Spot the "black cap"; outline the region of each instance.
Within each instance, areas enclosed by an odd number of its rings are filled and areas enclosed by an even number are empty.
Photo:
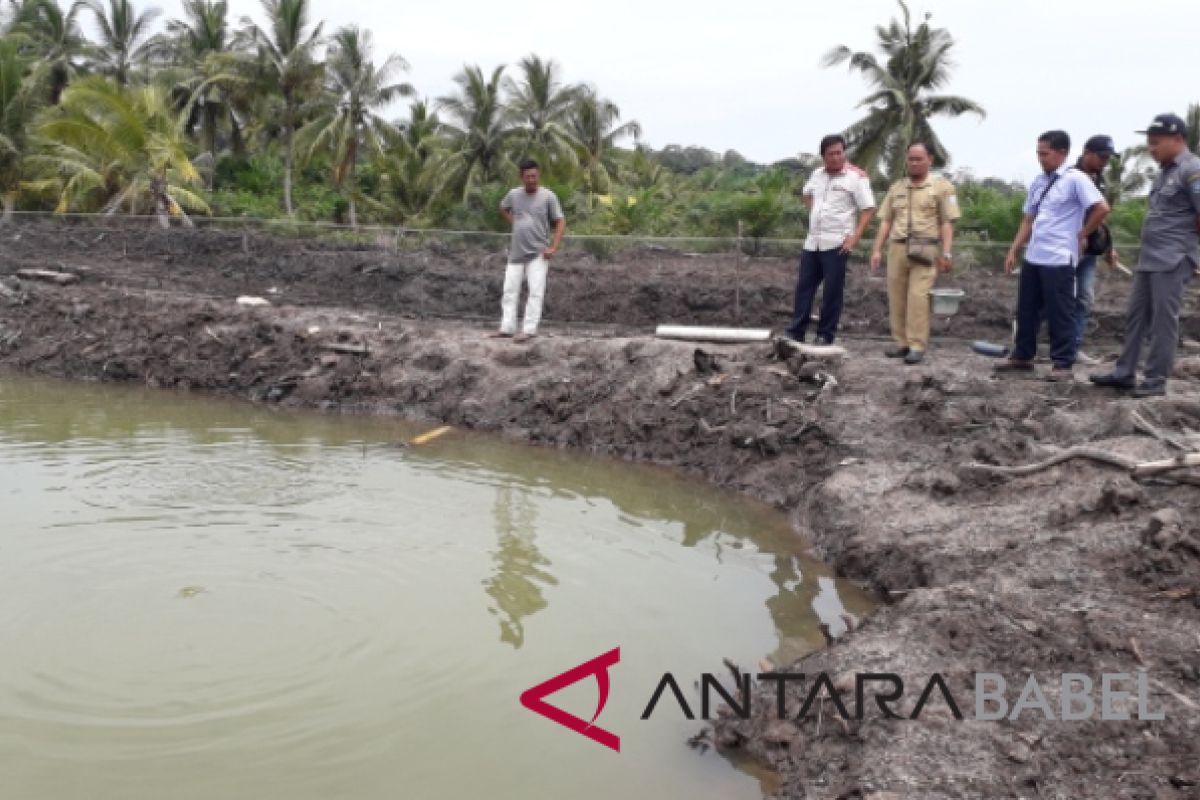
[[[1156,116],[1146,130],[1136,131],[1136,133],[1154,135],[1172,135],[1187,136],[1187,126],[1183,119],[1174,114],[1164,113]]]
[[[1115,154],[1116,150],[1112,137],[1105,135],[1095,135],[1088,139],[1084,146],[1084,151],[1093,153],[1102,157],[1110,157]]]

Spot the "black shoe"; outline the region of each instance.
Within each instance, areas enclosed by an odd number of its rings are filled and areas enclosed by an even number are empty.
[[[805,342],[806,335],[802,333],[798,335],[790,330],[786,330],[780,337],[788,341],[801,344]]]
[[[1137,398],[1144,398],[1167,395],[1165,382],[1155,382],[1143,381],[1133,389],[1133,396]]]
[[[904,363],[908,365],[915,365],[921,363],[924,358],[924,351],[916,350],[910,350],[904,358]]]
[[[884,351],[884,355],[888,358],[904,358],[910,354],[910,348],[906,346],[895,346]]]
[[[1135,381],[1131,378],[1124,378],[1111,373],[1105,374],[1094,374],[1089,376],[1090,382],[1095,385],[1101,387],[1127,390],[1135,388]]]

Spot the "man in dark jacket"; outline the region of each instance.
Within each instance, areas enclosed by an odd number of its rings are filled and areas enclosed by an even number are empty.
[[[1119,262],[1119,257],[1113,246],[1111,233],[1107,227],[1102,225],[1092,240],[1100,247],[1085,250],[1076,269],[1076,287],[1074,321],[1074,343],[1077,362],[1092,365],[1099,362],[1080,351],[1094,304],[1096,280],[1096,270],[1098,259],[1103,256],[1109,265],[1115,267]],[[1112,137],[1097,134],[1086,141],[1083,153],[1076,163],[1076,168],[1088,175],[1093,181],[1101,195],[1107,195],[1104,171],[1116,151]]]

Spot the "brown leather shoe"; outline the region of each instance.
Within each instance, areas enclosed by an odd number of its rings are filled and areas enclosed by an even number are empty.
[[[1019,360],[1010,358],[998,363],[994,367],[994,372],[1001,373],[1033,373],[1035,368],[1033,362],[1029,361]]]

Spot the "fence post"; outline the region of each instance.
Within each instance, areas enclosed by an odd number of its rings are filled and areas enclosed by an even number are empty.
[[[737,229],[737,249],[734,268],[735,274],[734,278],[735,306],[734,310],[736,322],[740,323],[742,319],[740,307],[740,283],[742,278],[743,236],[744,224],[742,220],[738,220]]]

